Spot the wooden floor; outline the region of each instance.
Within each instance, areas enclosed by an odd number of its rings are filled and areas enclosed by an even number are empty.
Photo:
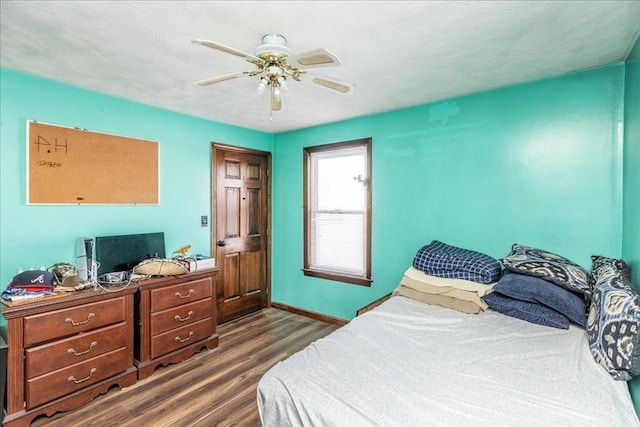
[[[113,388],[84,406],[72,411],[56,414],[51,417],[37,417],[31,426],[58,426],[62,427],[83,426],[181,427],[212,426],[260,426],[256,400],[256,386],[259,379],[270,367],[313,342],[335,330],[337,326],[276,309],[269,308],[217,327],[220,338],[218,349],[210,351],[204,350],[182,363],[158,368],[153,375],[125,389]]]

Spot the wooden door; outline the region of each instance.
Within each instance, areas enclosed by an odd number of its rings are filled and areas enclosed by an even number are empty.
[[[217,311],[219,324],[270,305],[270,246],[269,237],[270,215],[270,184],[269,179],[270,157],[269,153],[241,149],[214,144],[213,149],[213,211],[215,215],[212,240],[213,251],[220,270],[217,291]]]

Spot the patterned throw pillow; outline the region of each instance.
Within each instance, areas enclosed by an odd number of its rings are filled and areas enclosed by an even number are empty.
[[[518,244],[514,244],[510,253],[505,257],[500,260],[503,266],[507,269],[517,273],[539,277],[554,283],[571,291],[587,294],[591,294],[591,276],[589,272],[577,264],[559,255],[540,249]]]
[[[640,296],[633,288],[629,280],[629,270],[624,261],[598,256],[592,256],[593,266],[592,273],[597,280],[594,287],[587,324],[587,334],[591,352],[595,360],[616,380],[629,380],[634,376],[640,375]]]
[[[633,289],[630,281],[631,279],[631,273],[629,268],[623,259],[617,259],[594,255],[591,257],[592,261],[592,269],[591,273],[594,282],[601,282],[605,281],[609,282],[613,282],[619,287],[625,287],[631,290]]]
[[[436,240],[434,240],[428,245],[424,246],[419,250],[414,258],[413,266],[427,274],[438,277],[456,279],[463,279],[487,284],[496,282],[501,276],[502,268],[498,260],[482,253],[449,245]]]

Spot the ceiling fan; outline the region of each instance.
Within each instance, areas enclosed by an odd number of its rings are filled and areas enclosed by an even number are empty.
[[[275,34],[268,34],[262,37],[262,44],[256,48],[253,55],[217,42],[194,38],[193,43],[216,49],[234,55],[238,56],[255,65],[257,69],[249,71],[243,71],[199,81],[194,84],[201,86],[206,86],[237,78],[250,77],[260,77],[257,89],[259,96],[267,90],[269,95],[269,119],[272,119],[272,111],[278,111],[282,109],[282,89],[287,90],[287,79],[302,81],[303,76],[309,76],[311,82],[343,94],[350,94],[356,87],[352,84],[343,82],[333,78],[310,73],[306,70],[311,68],[340,65],[341,63],[337,56],[322,47],[308,52],[292,55],[290,50],[286,45],[286,40],[284,36]]]

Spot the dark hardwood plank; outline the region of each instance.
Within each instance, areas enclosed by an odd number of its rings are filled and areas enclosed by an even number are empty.
[[[31,426],[72,427],[98,426],[139,427],[149,426],[162,427],[260,426],[256,400],[256,386],[262,375],[272,366],[316,340],[336,330],[338,326],[290,312],[269,308],[218,326],[219,347],[211,351],[203,350],[182,363],[158,368],[153,375],[125,389],[113,388],[86,405],[73,411],[35,419]]]

